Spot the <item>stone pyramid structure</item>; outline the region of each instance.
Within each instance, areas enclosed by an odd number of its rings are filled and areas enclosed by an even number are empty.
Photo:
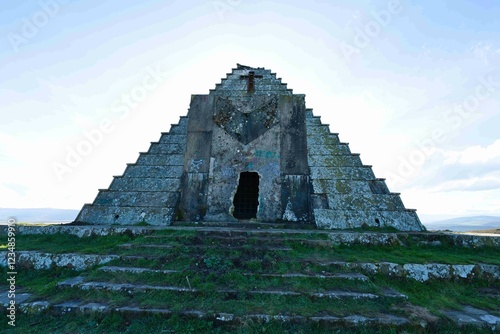
[[[337,133],[331,133],[328,126],[305,107],[305,94],[295,94],[270,70],[239,65],[207,95],[193,95],[188,113],[156,142],[152,142],[148,151],[141,153],[135,164],[128,164],[122,176],[115,176],[108,189],[100,190],[93,203],[84,205],[75,223],[131,225],[142,222],[154,225],[170,225],[174,220],[229,222],[253,220],[264,222],[302,223],[326,229],[346,229],[367,226],[384,228],[391,227],[405,231],[424,231],[415,210],[405,208],[398,193],[390,193],[384,179],[376,178],[371,167],[363,164],[358,154],[351,153],[348,144],[340,141]]]

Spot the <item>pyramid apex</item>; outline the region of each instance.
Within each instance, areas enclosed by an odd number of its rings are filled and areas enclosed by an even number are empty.
[[[248,66],[237,63],[237,68],[238,70],[245,69],[252,70],[250,69],[255,69],[255,68]]]

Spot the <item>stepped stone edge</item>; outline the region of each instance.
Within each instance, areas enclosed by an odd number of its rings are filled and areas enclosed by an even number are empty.
[[[500,280],[500,266],[488,264],[449,264],[431,263],[425,264],[415,263],[399,264],[388,262],[376,262],[360,263],[354,262],[332,261],[333,262],[321,263],[326,266],[329,265],[345,268],[351,270],[355,269],[360,270],[370,275],[381,274],[391,277],[396,277],[410,279],[422,282],[432,279],[487,279]],[[103,265],[113,260],[121,259],[122,257],[118,255],[101,255],[68,253],[64,254],[55,254],[32,251],[16,252],[16,263],[21,266],[28,268],[41,269],[50,269],[56,267],[62,267],[71,268],[75,270],[82,270],[89,269],[97,265]],[[0,266],[7,267],[8,252],[4,251],[0,253]]]

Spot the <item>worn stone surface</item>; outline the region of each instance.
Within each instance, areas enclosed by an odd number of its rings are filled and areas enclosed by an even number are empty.
[[[340,244],[349,245],[353,244],[386,245],[401,245],[402,243],[397,234],[393,233],[373,233],[345,232],[340,233],[330,233],[329,238],[333,245],[342,245]]]
[[[124,315],[137,317],[139,316],[160,315],[168,317],[176,314],[181,317],[186,318],[193,318],[204,319],[220,323],[242,324],[246,324],[250,321],[260,323],[268,323],[271,321],[278,321],[284,323],[302,323],[309,322],[319,324],[324,327],[332,326],[357,325],[363,324],[372,325],[379,325],[402,326],[408,324],[409,320],[403,317],[387,314],[379,314],[375,316],[349,315],[351,316],[340,317],[329,315],[320,315],[307,317],[298,315],[276,314],[250,314],[239,316],[229,313],[210,313],[198,310],[193,310],[173,311],[168,309],[156,308],[146,308],[130,306],[114,307],[100,303],[88,303],[76,301],[70,301],[53,305],[46,301],[40,301],[27,303],[23,301],[19,306],[20,311],[24,313],[41,312],[50,309],[52,313],[62,315],[78,313],[88,314],[117,312]],[[481,316],[491,323],[497,318],[488,314]]]
[[[105,267],[100,267],[99,270],[107,272],[119,272],[140,273],[157,273],[166,274],[177,273],[180,271],[174,270],[160,270],[144,268],[129,267],[107,266],[103,266]]]
[[[287,274],[247,274],[248,276],[252,275],[266,277],[271,277],[294,278],[310,278],[333,279],[341,279],[354,280],[367,281],[368,277],[362,274],[358,273],[341,273],[327,274],[327,273],[319,275],[320,274],[314,275],[305,274],[299,273],[289,273]]]
[[[20,267],[38,269],[36,270],[45,269],[50,269],[56,267],[64,267],[78,270],[82,270],[90,268],[96,265],[103,264],[119,258],[119,256],[113,255],[102,255],[80,254],[71,253],[63,254],[55,254],[31,251],[18,251],[16,254],[16,264]],[[0,266],[5,267],[7,266],[7,252],[0,252],[0,260],[1,258]]]
[[[25,225],[16,226],[16,234],[30,234],[34,235],[41,234],[50,234],[61,233],[75,235],[79,237],[101,236],[114,235],[131,235],[133,236],[150,234],[152,231],[152,227],[147,227],[129,226],[125,227],[117,226],[98,226],[58,225],[32,226]],[[0,226],[0,234],[6,234],[6,226]]]
[[[433,263],[423,264],[412,263],[404,264],[399,264],[387,262],[371,263],[353,262],[333,261],[322,264],[353,270],[359,269],[368,274],[372,275],[381,274],[393,277],[397,277],[411,279],[422,282],[428,281],[432,279],[439,279],[443,280],[456,279],[476,279],[500,280],[500,266],[485,264],[466,265]]]
[[[15,294],[15,301],[18,305],[23,303],[30,299],[33,296],[29,293],[17,292]],[[0,291],[0,305],[4,307],[8,307],[11,300],[12,299],[8,298],[9,291]]]
[[[490,312],[469,306],[465,306],[460,310],[448,310],[444,311],[445,315],[460,325],[470,325],[468,324],[484,326],[490,328],[493,330],[500,328],[500,313],[493,314]]]
[[[69,287],[69,288],[77,286],[83,283],[85,279],[83,276],[77,276],[75,277],[74,277],[58,283],[57,286],[66,288]]]
[[[24,313],[27,313],[42,312],[48,309],[51,305],[49,302],[45,301],[36,301],[34,302],[21,302],[19,306],[20,311]]]

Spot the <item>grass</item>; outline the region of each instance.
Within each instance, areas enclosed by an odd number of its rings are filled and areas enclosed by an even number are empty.
[[[29,235],[16,235],[16,251],[41,251],[51,253],[68,253],[97,254],[109,254],[115,250],[118,245],[130,241],[132,237],[127,235],[95,236],[85,237],[79,238],[78,236],[66,234],[57,233],[55,234]],[[0,250],[7,248],[7,244],[0,244]]]
[[[500,265],[500,248],[489,247],[467,248],[443,245],[439,246],[421,245],[385,246],[363,245],[345,245],[333,246],[328,249],[318,247],[314,247],[295,244],[294,251],[290,256],[296,259],[302,259],[313,258],[317,260],[331,261],[333,260],[353,262],[392,262],[400,264],[409,263],[433,263],[456,264],[467,264],[484,263]]]
[[[409,333],[431,334],[436,333],[461,334],[475,334],[490,333],[490,331],[472,326],[459,327],[448,322],[443,321],[432,327],[417,329],[410,326],[397,329],[385,326],[381,327],[373,326],[339,327],[326,329],[322,326],[290,323],[282,323],[278,321],[271,321],[267,323],[259,323],[252,321],[247,321],[237,326],[231,324],[223,325],[210,321],[199,319],[186,320],[177,316],[173,316],[167,319],[161,316],[152,316],[136,319],[131,319],[115,313],[106,315],[75,315],[63,317],[37,314],[19,318],[16,323],[16,332],[30,334],[40,334],[49,333],[53,334],[72,333],[86,334],[95,333],[105,333],[110,334],[121,333],[130,334],[141,333],[145,334],[168,333],[179,333],[188,334],[203,333],[224,334],[228,333],[243,334],[253,333],[258,334],[283,334],[287,333],[304,334],[322,334],[326,332],[336,334],[373,334],[382,333],[386,334]],[[5,333],[10,333],[12,329],[3,320],[0,324],[0,332]]]
[[[498,281],[493,282],[485,280],[461,281],[438,281],[436,280],[423,283],[418,281],[401,279],[390,279],[384,276],[376,276],[373,281],[380,286],[389,286],[408,296],[408,300],[413,304],[424,307],[437,314],[444,309],[459,309],[464,305],[468,305],[482,309],[499,311],[500,305],[498,295],[500,292],[500,285]],[[497,296],[486,296],[485,289],[492,290],[496,290]]]
[[[160,273],[145,273],[137,274],[125,272],[114,273],[99,271],[94,271],[86,278],[90,281],[118,283],[127,283],[166,286],[189,287],[186,277],[188,277],[191,287],[203,292],[208,292],[212,290],[213,285],[227,289],[235,289],[240,291],[263,290],[265,289],[302,292],[311,291],[348,290],[362,292],[378,292],[377,288],[369,282],[362,282],[353,280],[297,277],[290,278],[276,277],[265,277],[257,275],[248,276],[237,269],[233,271],[221,272],[197,272],[189,271],[165,275]]]
[[[293,235],[287,236],[287,240],[278,242],[277,246],[289,246],[293,247],[293,252],[271,252],[263,250],[262,255],[277,253],[281,259],[292,258],[298,260],[312,258],[319,260],[329,261],[333,260],[355,262],[392,262],[401,264],[406,263],[428,263],[463,264],[484,263],[500,265],[500,249],[493,247],[466,248],[446,245],[435,246],[429,245],[408,244],[403,246],[374,246],[366,245],[334,246],[328,247],[311,245],[293,238],[325,240],[326,235],[320,234],[312,234],[307,237],[303,235]],[[127,255],[162,256],[168,253],[197,254],[199,250],[189,245],[206,245],[221,246],[232,242],[228,240],[223,240],[203,234],[197,235],[196,231],[170,230],[155,231],[154,236],[163,238],[153,238],[146,236],[140,236],[134,237],[126,235],[112,236],[95,236],[79,238],[73,235],[63,234],[33,235],[17,235],[16,240],[16,250],[35,250],[52,253],[110,254]],[[254,251],[256,246],[265,244],[272,245],[272,241],[265,242],[251,234],[245,241],[246,247],[240,252]],[[172,246],[171,250],[156,248],[145,248],[129,249],[118,247],[122,243],[130,243],[134,245],[153,244],[168,244]],[[206,250],[207,254],[220,254],[223,250],[216,248]],[[231,252],[235,253],[235,257],[241,256],[237,250],[224,250],[226,256],[231,257]],[[7,247],[6,243],[0,245],[0,250]]]

